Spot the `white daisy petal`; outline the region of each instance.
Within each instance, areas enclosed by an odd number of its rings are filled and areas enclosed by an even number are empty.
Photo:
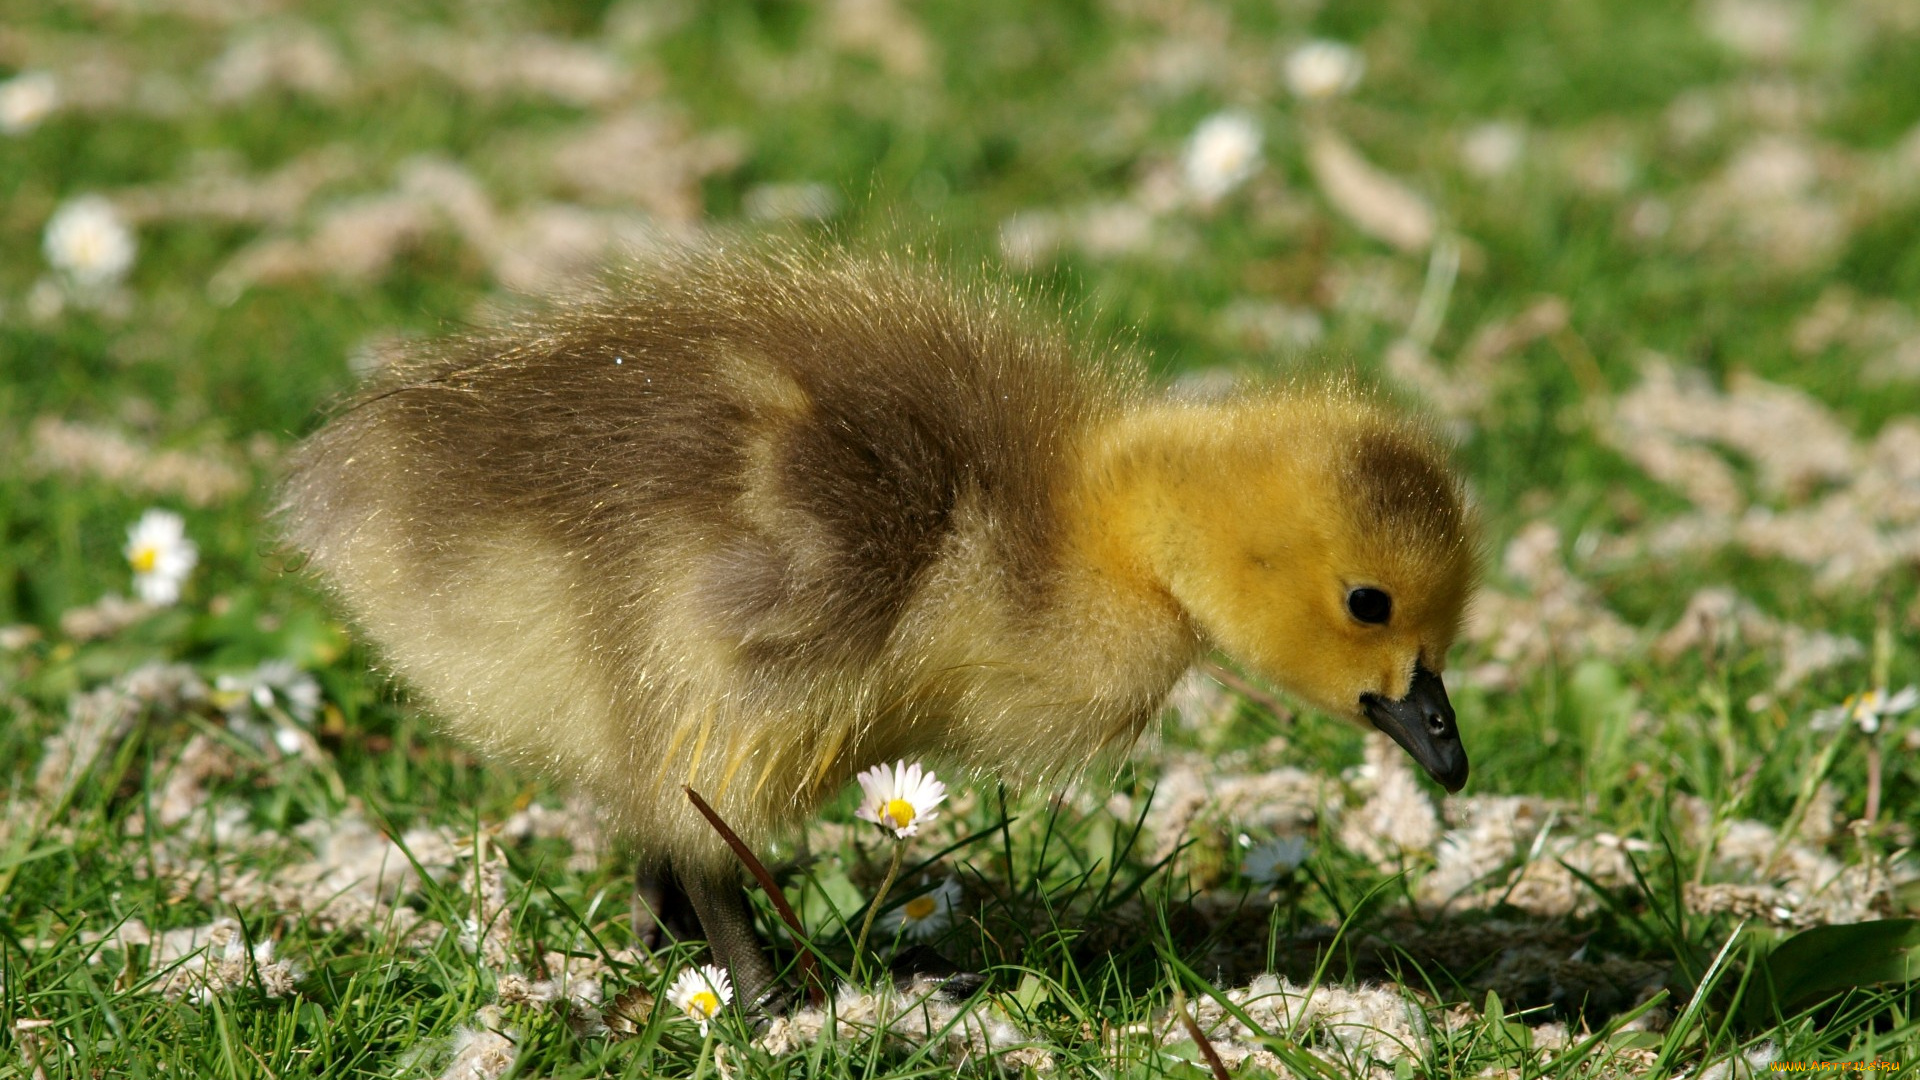
[[[1190,137],[1182,159],[1182,166],[1186,184],[1195,197],[1205,203],[1216,202],[1251,177],[1261,163],[1262,134],[1258,123],[1248,114],[1237,112],[1220,112],[1205,119]]]
[[[1349,92],[1357,86],[1365,71],[1364,57],[1353,47],[1341,42],[1322,39],[1308,42],[1292,51],[1287,57],[1284,65],[1286,82],[1296,96],[1306,100],[1322,100]]]
[[[1311,846],[1304,838],[1296,836],[1283,836],[1258,844],[1249,850],[1243,860],[1241,871],[1249,880],[1264,886],[1275,884],[1301,865],[1312,851]]]
[[[668,991],[668,1002],[677,1013],[697,1023],[703,1036],[708,1033],[711,1019],[733,1000],[733,989],[728,974],[719,967],[710,964],[683,970]]]
[[[52,74],[41,71],[29,71],[0,82],[0,134],[14,136],[23,135],[33,130],[60,105],[58,86]]]
[[[907,901],[883,915],[878,926],[887,937],[903,936],[914,941],[931,940],[946,930],[952,923],[952,915],[962,896],[962,890],[956,878],[949,876],[936,887]]]
[[[148,509],[129,531],[124,553],[134,571],[134,587],[142,600],[153,605],[170,605],[178,600],[182,584],[198,562],[197,546],[185,535],[184,521],[178,514],[158,509]]]
[[[1809,726],[1816,731],[1832,731],[1849,722],[1868,735],[1877,733],[1885,722],[1911,711],[1920,704],[1920,687],[1910,685],[1890,694],[1885,688],[1870,689],[1850,696],[1839,705],[1815,711],[1809,718]]]
[[[111,202],[97,194],[73,198],[60,206],[47,223],[43,240],[44,251],[49,263],[79,286],[86,288],[106,288],[117,284],[131,270],[137,249],[135,235]]]
[[[1850,707],[1843,705],[1817,710],[1809,716],[1809,727],[1816,732],[1829,732],[1838,730],[1850,719]]]
[[[861,801],[856,816],[892,830],[898,839],[915,835],[921,824],[934,820],[937,815],[934,808],[946,798],[946,786],[930,771],[924,770],[918,762],[910,765],[901,760],[892,766],[876,766],[859,774],[857,779],[862,789]]]

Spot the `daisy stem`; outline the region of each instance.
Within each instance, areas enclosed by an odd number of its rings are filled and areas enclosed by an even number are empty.
[[[895,841],[892,857],[886,874],[873,900],[868,906],[854,949],[854,962],[857,973],[874,919],[884,902],[903,864],[907,845],[902,841]]]
[[[1864,817],[1870,828],[1876,823],[1879,815],[1882,792],[1883,772],[1879,732],[1868,734],[1867,759],[1867,786],[1865,800]]]
[[[714,1033],[710,1027],[703,1035],[702,1045],[691,1080],[700,1080],[706,1074],[709,1057],[714,1047]]]
[[[1892,612],[1887,598],[1883,596],[1878,605],[1873,647],[1872,671],[1873,685],[1879,695],[1875,702],[1876,708],[1884,708],[1888,700],[1892,653]],[[1883,773],[1881,750],[1881,732],[1885,725],[1884,721],[1876,724],[1868,734],[1867,759],[1867,786],[1864,813],[1869,829],[1877,822],[1881,802]]]

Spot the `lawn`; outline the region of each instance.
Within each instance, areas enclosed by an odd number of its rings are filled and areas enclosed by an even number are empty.
[[[0,827],[0,1077],[1216,1075],[1417,1077],[1753,1074],[1790,1063],[1920,1059],[1920,867],[1909,855],[1919,821],[1920,541],[1920,6],[1909,0],[1047,0],[523,0],[8,0],[0,36]],[[1384,740],[1295,707],[1219,662],[1180,683],[1161,733],[1062,790],[1022,790],[954,773],[941,818],[912,839],[868,951],[892,951],[920,895],[933,948],[989,982],[964,1003],[891,984],[851,948],[895,848],[845,797],[769,862],[835,981],[832,994],[765,1023],[724,1009],[706,1032],[664,1003],[699,944],[648,956],[630,940],[630,857],[584,804],[440,737],[276,536],[273,491],[288,451],[399,344],[498,317],[636,250],[769,234],[903,253],[1058,308],[1088,341],[1122,341],[1178,394],[1341,368],[1430,413],[1454,440],[1487,529],[1487,580],[1448,674],[1473,780],[1448,797]],[[794,946],[758,892],[765,930]]]

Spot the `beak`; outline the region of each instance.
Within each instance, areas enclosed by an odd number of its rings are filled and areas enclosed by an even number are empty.
[[[1454,713],[1440,677],[1419,663],[1407,695],[1394,702],[1369,693],[1361,697],[1362,710],[1372,723],[1406,750],[1433,778],[1450,792],[1456,792],[1464,786],[1469,772],[1469,764],[1457,731]]]

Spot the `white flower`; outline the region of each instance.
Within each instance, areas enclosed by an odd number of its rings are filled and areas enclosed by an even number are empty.
[[[1246,854],[1241,865],[1241,873],[1252,881],[1263,886],[1273,885],[1299,867],[1311,852],[1311,847],[1305,839],[1297,836],[1283,836],[1254,845]]]
[[[1910,685],[1890,695],[1884,689],[1874,689],[1850,696],[1840,705],[1815,712],[1810,719],[1810,726],[1817,731],[1832,731],[1849,722],[1856,724],[1865,734],[1877,733],[1883,721],[1910,711],[1920,704],[1920,689]]]
[[[1262,133],[1256,121],[1246,113],[1221,111],[1205,119],[1190,138],[1183,157],[1183,171],[1187,186],[1201,201],[1212,202],[1232,191],[1252,175],[1261,162]]]
[[[856,816],[893,830],[898,839],[915,835],[920,825],[935,818],[934,808],[946,798],[946,788],[932,772],[923,770],[919,763],[908,765],[902,760],[891,767],[880,765],[859,774],[857,778],[862,790],[862,801]]]
[[[311,734],[299,729],[312,726],[320,709],[323,691],[315,678],[287,660],[269,660],[243,675],[223,674],[216,679],[213,701],[226,713],[229,729],[263,747],[269,737],[284,755],[303,755],[318,750]],[[271,723],[265,728],[256,722],[256,710],[267,715]],[[289,718],[298,728],[286,723]]]
[[[910,939],[920,941],[930,940],[946,930],[952,921],[952,912],[961,899],[962,891],[958,880],[950,876],[934,888],[882,916],[880,927],[887,936],[902,935]]]
[[[183,519],[177,514],[159,509],[149,509],[129,531],[124,553],[134,571],[134,587],[143,601],[156,605],[170,605],[178,600],[182,583],[197,563],[198,554],[195,544],[185,536]]]
[[[89,195],[71,199],[56,210],[46,227],[43,243],[45,254],[50,264],[83,287],[97,288],[114,285],[132,268],[137,246],[135,237],[111,202],[100,196]]]
[[[1459,148],[1462,163],[1468,172],[1482,179],[1495,179],[1507,175],[1519,164],[1526,147],[1525,130],[1512,122],[1496,121],[1481,124],[1466,132],[1460,141]]]
[[[668,991],[668,1001],[674,1009],[697,1023],[703,1036],[708,1033],[710,1021],[723,1007],[732,1001],[733,991],[728,973],[713,964],[683,970]]]
[[[220,675],[216,681],[216,702],[230,715],[246,716],[255,708],[265,710],[277,707],[302,724],[310,725],[316,718],[321,701],[321,689],[314,677],[287,660],[271,660],[262,663],[251,672],[241,675]]]
[[[8,135],[21,135],[30,132],[58,107],[59,101],[58,87],[52,75],[45,72],[24,72],[0,83],[0,133]]]
[[[1287,57],[1284,65],[1287,84],[1297,97],[1307,100],[1322,100],[1348,92],[1358,85],[1364,73],[1365,63],[1363,56],[1352,46],[1337,41],[1318,39],[1294,49]]]

